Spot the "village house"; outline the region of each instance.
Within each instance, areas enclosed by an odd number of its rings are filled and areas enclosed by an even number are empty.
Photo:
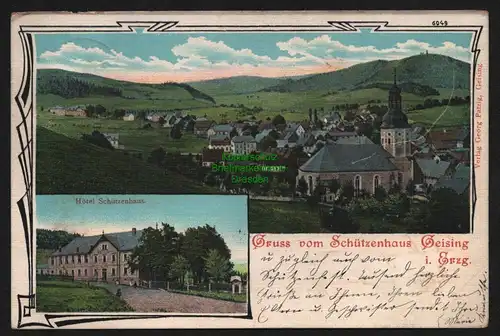
[[[445,152],[451,149],[460,148],[470,148],[470,131],[468,127],[466,128],[443,129],[441,130],[433,130],[428,133],[426,137],[427,141],[433,148],[437,153],[441,152]]]
[[[431,159],[414,158],[416,163],[414,171],[414,182],[418,184],[422,183],[428,186],[434,185],[439,179],[445,175],[450,165],[450,162],[442,160],[438,157]]]
[[[215,135],[221,135],[230,136],[232,131],[234,130],[234,127],[230,125],[226,124],[218,124],[220,125],[215,125],[210,128],[207,133],[209,137],[211,137]]]
[[[279,148],[290,147],[295,147],[297,142],[299,139],[299,135],[295,132],[290,132],[288,133],[284,133],[277,141],[277,147]]]
[[[304,152],[306,153],[310,153],[314,151],[316,147],[317,140],[311,132],[307,132],[298,139],[296,143],[296,146],[301,146]]]
[[[157,113],[151,113],[146,116],[146,119],[153,122],[158,122],[162,116],[161,114]]]
[[[305,131],[304,127],[300,124],[291,123],[293,124],[288,124],[284,131],[284,133],[296,133],[298,137],[304,135]]]
[[[259,132],[266,130],[272,130],[276,129],[275,125],[270,122],[264,123],[259,124],[258,129]]]
[[[86,108],[85,106],[79,106],[65,107],[55,106],[57,107],[50,108],[49,111],[50,113],[61,116],[86,117],[87,117],[87,113]]]
[[[135,115],[132,113],[127,113],[123,118],[124,121],[134,121],[135,119]]]
[[[437,189],[444,188],[448,188],[454,191],[460,195],[468,195],[470,190],[470,166],[463,164],[458,164],[453,170],[450,175],[444,175],[435,183],[434,188]]]
[[[39,264],[37,265],[36,266],[36,274],[39,275],[50,275],[50,268],[48,264]]]
[[[248,154],[256,151],[257,149],[257,143],[255,139],[251,136],[237,136],[232,138],[231,143],[231,150],[233,154]]]
[[[202,151],[202,166],[205,167],[209,167],[213,164],[216,164],[222,161],[222,156],[225,150],[221,149],[214,149],[204,148]]]
[[[201,137],[208,137],[208,133],[209,129],[215,125],[215,122],[211,120],[201,120],[197,119],[194,125],[194,134]]]
[[[342,118],[339,112],[333,112],[328,115],[325,116],[320,120],[326,125],[336,124],[342,120]]]
[[[233,126],[239,136],[243,135],[244,129],[249,125],[246,123],[231,123],[231,126]]]
[[[220,149],[227,153],[231,152],[231,141],[228,136],[224,135],[213,135],[215,136],[211,136],[209,140],[209,144],[208,148],[211,149]]]
[[[257,143],[261,143],[262,140],[266,137],[270,135],[270,133],[274,130],[270,129],[267,129],[262,131],[255,136],[255,139]]]
[[[117,133],[103,133],[104,136],[110,143],[115,149],[124,149],[124,146],[119,144],[119,134]]]
[[[134,248],[139,244],[139,240],[142,234],[142,230],[133,229],[127,232],[112,233],[92,236],[80,237],[75,238],[68,244],[60,248],[50,256],[48,262],[51,275],[69,275],[73,276],[75,280],[88,281],[116,282],[123,284],[130,285],[134,283],[139,284],[140,276],[139,271],[132,271],[128,263],[129,258]]]

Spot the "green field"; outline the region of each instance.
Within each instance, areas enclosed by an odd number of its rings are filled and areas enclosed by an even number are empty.
[[[271,201],[249,200],[249,232],[254,233],[318,233],[322,232],[320,225],[319,215],[317,210],[311,210],[307,204],[303,203],[273,202]]]
[[[234,270],[241,273],[247,273],[248,271],[248,264],[244,263],[246,264],[235,264],[234,266]]]
[[[42,127],[37,127],[37,173],[36,186],[38,194],[139,194],[143,193],[156,194],[175,194],[184,193],[188,194],[197,193],[201,194],[214,193],[216,190],[178,174],[167,172],[140,159],[125,155],[123,152],[106,149],[92,145],[82,140],[76,140],[54,132]]]
[[[410,122],[415,123],[420,123],[429,126],[433,125],[438,128],[462,125],[470,123],[470,105],[459,105],[457,106],[443,106],[426,109],[407,112],[407,115]]]
[[[84,283],[67,281],[53,280],[37,281],[36,292],[36,306],[38,312],[129,312],[134,310],[123,301],[110,293],[106,289],[88,286]]]

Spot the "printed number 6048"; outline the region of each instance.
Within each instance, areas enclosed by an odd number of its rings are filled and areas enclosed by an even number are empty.
[[[433,21],[432,24],[434,26],[447,26],[448,24],[448,22],[446,21]]]

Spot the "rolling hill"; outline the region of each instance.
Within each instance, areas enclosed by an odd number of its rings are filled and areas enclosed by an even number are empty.
[[[240,94],[253,93],[269,87],[275,86],[288,83],[292,79],[272,78],[253,76],[236,76],[232,77],[194,82],[187,83],[191,86],[210,95],[214,96],[227,95]]]
[[[190,180],[181,175],[170,172],[166,172],[162,169],[147,164],[142,160],[128,156],[121,152],[108,150],[77,139],[73,139],[51,131],[43,127],[37,127],[36,194],[139,194],[143,193],[154,194],[213,194],[216,190],[203,185],[199,182]]]
[[[470,64],[443,55],[429,54],[413,56],[399,60],[391,61],[380,60],[359,64],[337,71],[319,74],[291,81],[263,89],[260,91],[275,92],[294,92],[324,90],[351,90],[374,83],[389,83],[393,81],[393,70],[397,71],[398,82],[411,82],[437,89],[453,87],[453,74],[455,78],[455,89],[468,89],[470,85]]]
[[[93,96],[118,97],[127,99],[168,100],[199,100],[204,101],[208,104],[215,104],[215,100],[210,96],[194,88],[187,84],[175,83],[151,84],[136,83],[111,79],[91,74],[79,73],[56,69],[41,69],[37,71],[37,95],[44,95],[51,94],[66,98],[79,98]]]

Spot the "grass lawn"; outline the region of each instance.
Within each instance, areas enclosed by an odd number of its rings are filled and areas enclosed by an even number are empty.
[[[271,201],[249,200],[249,233],[318,233],[323,232],[320,226],[320,222],[318,210],[311,210],[307,204],[303,203],[273,202]]]
[[[469,105],[465,104],[464,105],[435,107],[427,109],[413,111],[407,112],[407,114],[409,121],[423,124],[427,126],[431,126],[436,121],[435,127],[449,127],[470,124],[470,117],[471,109]]]
[[[198,291],[194,291],[190,290],[188,293],[188,291],[174,290],[169,290],[172,292],[176,293],[196,296],[221,300],[225,301],[238,302],[246,303],[247,301],[247,295],[243,293],[241,294],[234,294],[226,292],[212,292]]]
[[[37,127],[37,177],[36,182],[37,194],[139,194],[143,193],[154,194],[200,194],[215,193],[216,189],[205,186],[198,182],[190,180],[180,174],[176,174],[148,164],[143,160],[123,154],[124,153],[95,146],[82,140],[75,140],[42,127]]]
[[[151,151],[159,147],[163,147],[166,151],[199,152],[208,145],[207,140],[198,138],[191,134],[184,134],[181,139],[171,139],[169,128],[155,127],[151,129],[142,129],[141,126],[147,123],[143,121],[129,121],[105,119],[94,119],[79,117],[68,117],[52,115],[46,112],[40,112],[37,118],[38,125],[45,127],[50,130],[67,136],[73,138],[80,139],[82,134],[90,134],[92,131],[97,130],[103,133],[119,133],[119,143],[125,146],[125,150],[133,150],[143,152],[143,156],[147,157]]]
[[[37,281],[36,294],[36,301],[37,311],[42,312],[123,312],[134,311],[124,301],[111,294],[105,289],[86,285],[86,283],[54,280],[48,281]]]

